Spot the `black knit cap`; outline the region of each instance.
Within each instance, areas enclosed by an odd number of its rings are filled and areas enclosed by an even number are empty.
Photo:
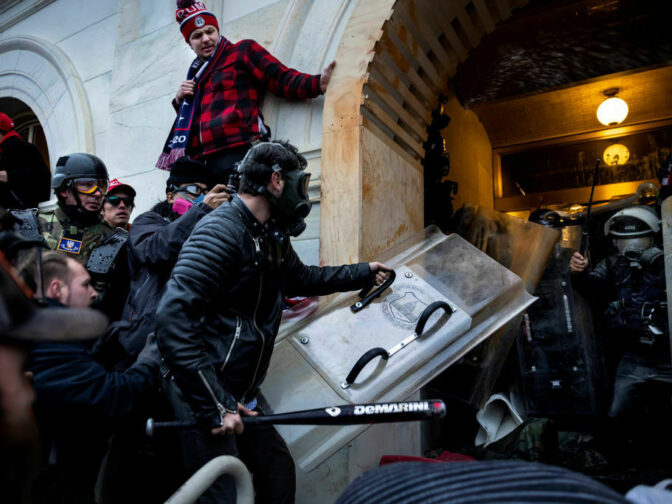
[[[211,181],[210,169],[202,162],[186,157],[181,157],[174,162],[170,171],[170,175],[167,180],[167,186],[189,183],[203,183],[210,187]]]

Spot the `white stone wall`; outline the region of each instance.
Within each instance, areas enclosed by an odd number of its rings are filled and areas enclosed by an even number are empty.
[[[111,175],[133,185],[139,191],[135,216],[163,198],[166,173],[153,168],[175,116],[170,102],[194,55],[182,38],[175,20],[175,3],[171,0],[24,0],[9,2],[0,16],[0,97],[15,97],[33,109],[44,128],[53,167],[60,155],[80,151],[94,153],[106,162]],[[309,73],[318,73],[333,58],[349,15],[356,2],[347,0],[250,0],[244,1],[206,0],[206,4],[218,17],[222,33],[233,42],[246,38],[256,39],[287,65]],[[267,96],[263,111],[275,138],[287,139],[296,144],[308,159],[313,178],[311,193],[314,203],[307,231],[294,244],[305,262],[318,263],[322,98],[304,102],[290,101]]]
[[[91,2],[86,0],[56,1],[28,1],[12,5],[0,17],[0,96],[10,96],[21,100],[32,108],[44,128],[50,152],[52,167],[60,155],[75,151],[98,152],[97,141],[106,128],[107,104],[109,100],[109,83],[116,33],[118,1],[114,0]]]

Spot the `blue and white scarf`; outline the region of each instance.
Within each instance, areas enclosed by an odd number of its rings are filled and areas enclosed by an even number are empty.
[[[194,95],[185,97],[180,105],[177,116],[174,122],[161,154],[155,166],[160,169],[169,170],[174,162],[181,157],[185,156],[188,143],[193,133],[192,129],[194,125],[197,113],[197,106],[200,102],[200,95],[199,82],[205,79],[215,65],[216,61],[231,43],[222,37],[215,51],[207,61],[203,62],[197,58],[190,64],[186,79],[195,81]]]

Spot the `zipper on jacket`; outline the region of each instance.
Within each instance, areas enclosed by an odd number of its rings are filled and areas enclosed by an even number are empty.
[[[242,328],[242,320],[240,316],[236,316],[236,327],[234,337],[229,348],[227,353],[223,364],[220,369],[220,372],[222,372],[227,364],[232,353],[232,351],[236,343],[240,336]]]
[[[253,325],[260,335],[262,340],[262,346],[257,365],[254,373],[253,378],[249,387],[246,391],[243,396],[243,400],[249,400],[246,396],[249,391],[251,390],[255,383],[260,364],[263,357],[264,352],[265,348],[265,338],[262,331],[258,327],[256,318],[258,309],[260,304],[261,297],[263,284],[263,275],[264,274],[260,273],[260,278],[258,296],[257,301],[253,315]],[[257,251],[260,252],[259,240],[253,237]]]
[[[222,419],[223,419],[227,412],[226,408],[219,402],[211,386],[205,377],[205,376],[199,368],[198,373],[202,380],[206,388],[210,394]]]

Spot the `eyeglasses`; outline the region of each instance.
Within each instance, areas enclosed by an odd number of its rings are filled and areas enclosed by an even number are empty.
[[[96,191],[100,191],[103,196],[107,193],[109,185],[109,181],[105,179],[82,178],[74,179],[73,185],[75,190],[80,193],[88,195],[94,194]]]
[[[172,192],[177,193],[184,192],[192,196],[196,197],[207,192],[207,188],[204,188],[196,184],[191,184],[179,187],[175,187]]]
[[[126,207],[134,207],[134,199],[131,197],[111,196],[106,197],[106,202],[110,203],[112,206],[117,207],[123,202]]]

